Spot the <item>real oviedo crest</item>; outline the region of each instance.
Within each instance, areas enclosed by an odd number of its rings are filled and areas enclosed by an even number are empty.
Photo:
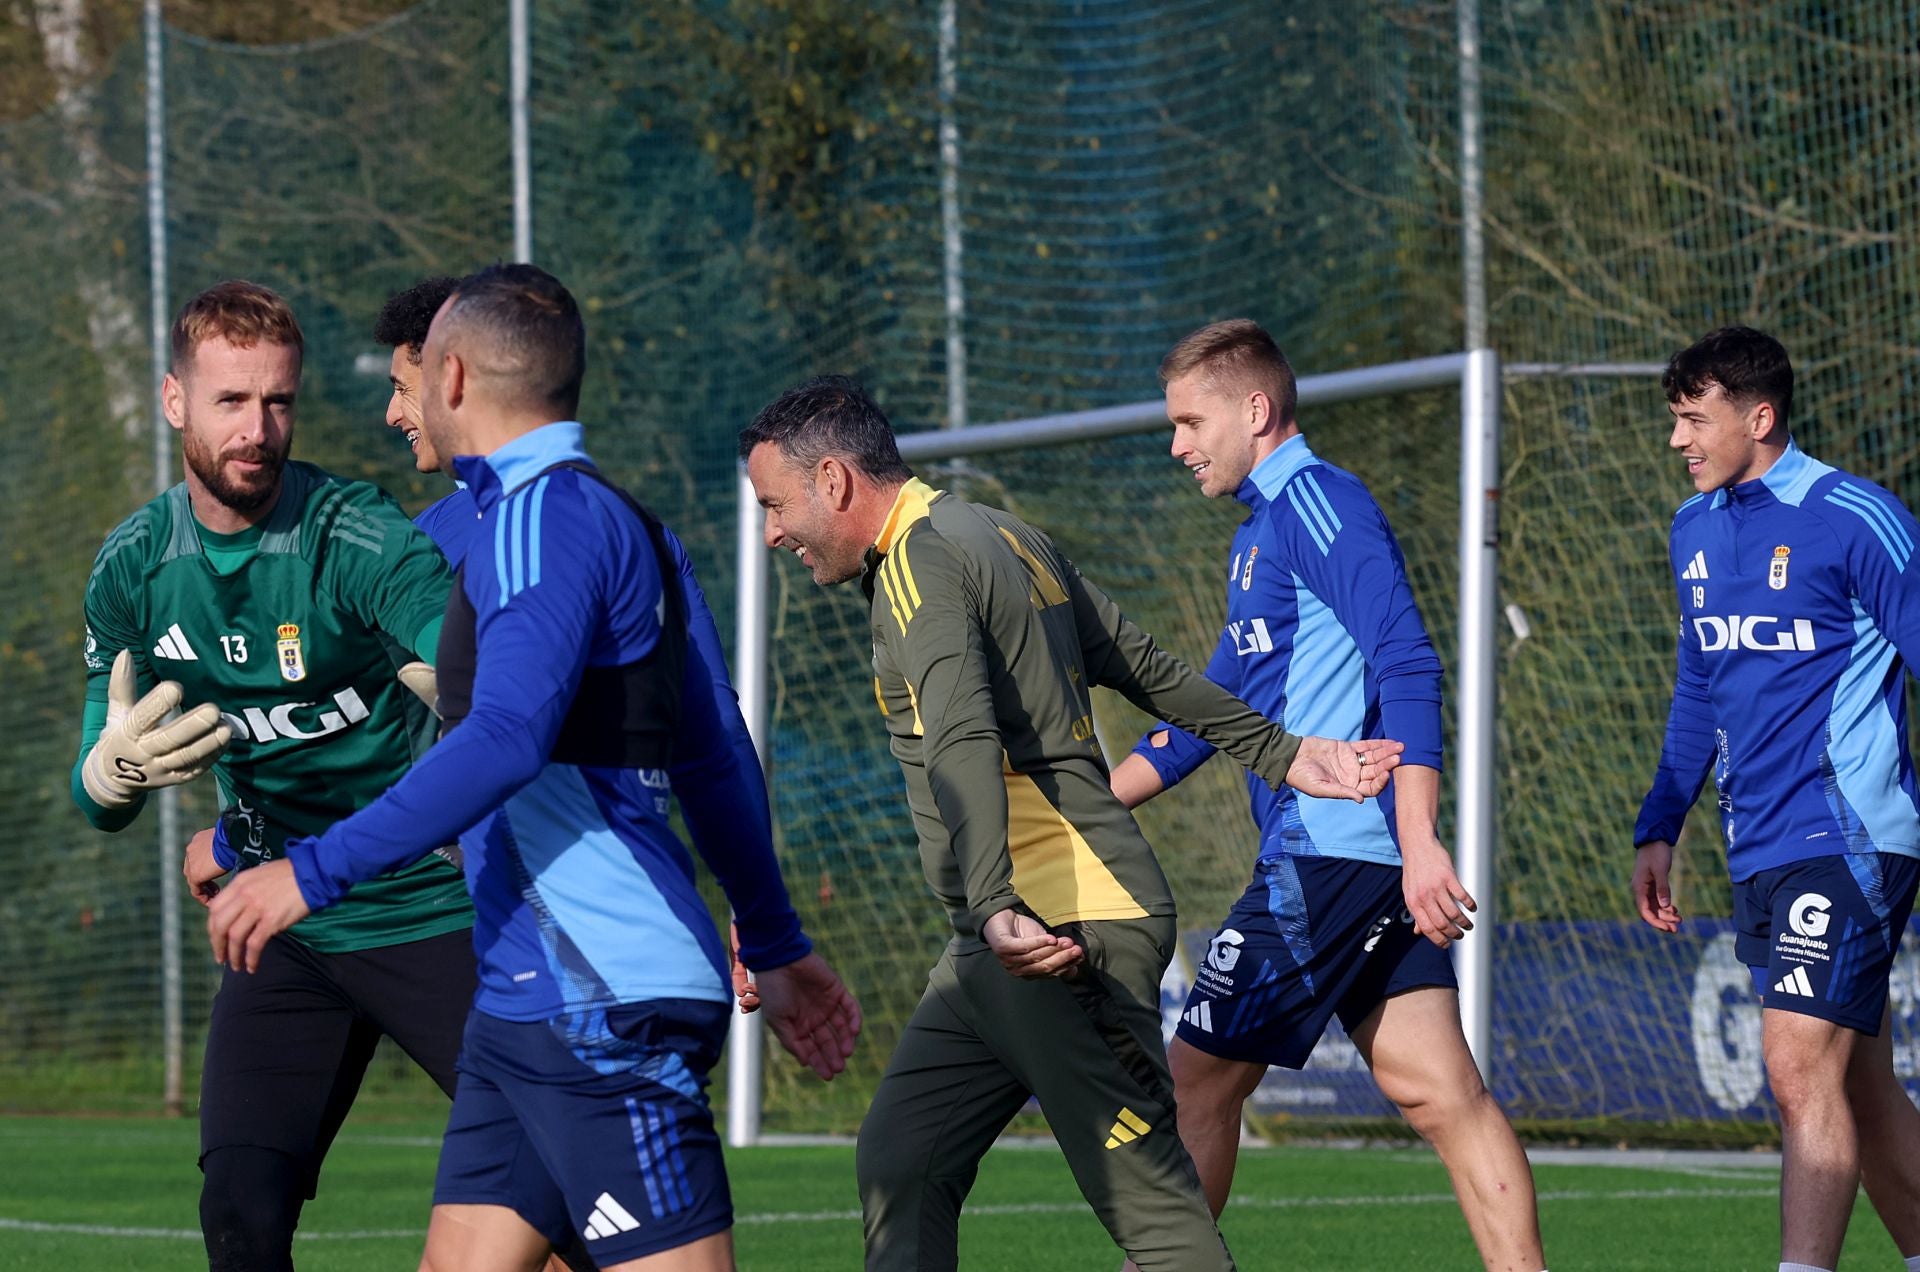
[[[282,623],[277,628],[277,660],[280,672],[284,680],[291,682],[304,680],[307,673],[304,662],[298,624]]]
[[[1785,590],[1787,583],[1790,548],[1784,545],[1775,547],[1770,564],[1768,576],[1768,586],[1773,590],[1778,591]]]

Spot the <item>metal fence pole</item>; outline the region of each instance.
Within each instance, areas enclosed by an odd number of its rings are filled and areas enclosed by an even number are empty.
[[[1458,29],[1463,296],[1465,346],[1472,351],[1489,346],[1484,233],[1484,155],[1482,141],[1481,48],[1478,0],[1458,0]]]
[[[1491,1085],[1492,967],[1497,916],[1493,859],[1497,838],[1496,711],[1497,704],[1498,510],[1500,494],[1500,431],[1503,381],[1498,353],[1484,348],[1470,351],[1461,385],[1462,409],[1458,686],[1456,765],[1456,853],[1460,881],[1478,903],[1474,932],[1456,948],[1463,1030],[1483,1077]]]
[[[147,204],[150,259],[150,297],[152,448],[155,494],[161,494],[172,485],[172,440],[161,403],[161,389],[170,359],[165,169],[164,36],[160,0],[145,0],[143,19],[146,67]],[[180,923],[181,879],[178,867],[181,844],[178,790],[170,787],[157,793],[161,979],[163,1042],[163,1106],[167,1115],[178,1116],[183,1110],[183,985]]]
[[[734,674],[741,712],[765,769],[770,755],[768,736],[768,598],[769,554],[762,543],[760,510],[750,481],[742,469],[737,484],[736,552],[737,586]],[[760,1138],[764,1034],[759,1015],[745,1015],[733,1012],[729,1032],[727,1083],[728,1099],[727,1134],[730,1147],[753,1146]]]
[[[533,258],[531,161],[529,120],[530,44],[529,0],[509,0],[509,98],[513,211],[514,261],[531,262]]]
[[[948,411],[946,427],[957,429],[969,426],[965,325],[964,261],[959,186],[960,149],[955,109],[957,90],[957,0],[943,0],[940,7],[938,51],[938,87],[940,107],[939,139],[946,332]]]

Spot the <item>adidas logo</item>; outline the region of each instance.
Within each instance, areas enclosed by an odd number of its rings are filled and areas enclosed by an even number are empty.
[[[1707,580],[1709,576],[1707,565],[1704,555],[1704,549],[1696,552],[1691,562],[1683,572],[1682,577],[1687,580]]]
[[[592,1211],[583,1227],[586,1240],[590,1241],[632,1231],[642,1226],[637,1219],[606,1192],[602,1192],[596,1200]]]
[[[1203,1001],[1184,1013],[1182,1019],[1187,1023],[1207,1033],[1213,1033],[1213,1028],[1211,1017],[1211,1001]]]
[[[1119,1111],[1117,1119],[1111,1127],[1104,1147],[1109,1150],[1131,1142],[1151,1131],[1150,1125],[1128,1108],[1124,1107]]]
[[[174,623],[153,648],[152,652],[155,657],[179,661],[198,660],[198,656],[188,641],[186,636],[178,623]]]
[[[1814,992],[1804,966],[1796,966],[1793,971],[1774,984],[1773,988],[1776,992],[1794,996],[1815,997]]]

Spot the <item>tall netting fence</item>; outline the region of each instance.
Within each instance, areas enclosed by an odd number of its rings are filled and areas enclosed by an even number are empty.
[[[780,387],[822,369],[861,374],[905,430],[951,422],[950,334],[964,344],[967,417],[979,423],[1151,398],[1160,353],[1199,322],[1244,313],[1269,325],[1305,373],[1444,352],[1460,345],[1456,6],[1434,3],[956,2],[944,99],[939,0],[848,7],[825,0],[541,0],[530,36],[534,254],[582,298],[592,339],[585,416],[595,452],[682,532],[726,631],[732,626],[733,434]],[[1916,187],[1915,17],[1895,3],[1486,3],[1482,7],[1492,342],[1508,361],[1656,360],[1713,324],[1745,320],[1779,332],[1802,370],[1795,431],[1820,456],[1912,493],[1915,265],[1900,241]],[[1736,1126],[1766,1118],[1748,1001],[1730,976],[1718,835],[1701,816],[1681,844],[1681,889],[1696,935],[1664,943],[1628,922],[1629,831],[1665,715],[1673,624],[1662,536],[1685,479],[1665,454],[1664,402],[1648,383],[1529,379],[1506,392],[1500,838],[1495,1067],[1503,1099],[1535,1121]],[[0,799],[15,832],[0,915],[0,1106],[153,1107],[161,1095],[158,871],[151,819],[111,838],[88,831],[65,790],[80,718],[80,589],[100,538],[153,490],[141,62],[136,40],[36,116],[0,125],[0,421],[12,460],[0,473],[7,569],[0,590]],[[368,332],[383,297],[426,273],[457,273],[512,253],[506,8],[431,0],[363,30],[306,45],[237,46],[170,29],[165,44],[169,308],[220,276],[251,276],[288,294],[308,331],[299,454],[423,504],[440,492],[381,425],[385,357]],[[824,1088],[771,1059],[765,1101],[769,1130],[850,1129],[942,939],[871,702],[858,593],[823,593],[783,563],[774,569],[774,795],[783,856],[802,915],[863,996],[871,1025],[851,1081]],[[939,468],[933,480],[1034,519],[1177,653],[1200,661],[1214,642],[1234,508],[1199,500],[1153,436],[983,457]],[[1316,410],[1303,419],[1317,449],[1369,480],[1398,529],[1435,642],[1452,661],[1458,480],[1458,398],[1439,391]],[[1144,815],[1173,877],[1189,934],[1211,924],[1242,884],[1252,839],[1238,779],[1218,760]],[[1331,1132],[1376,1125],[1384,1112],[1338,1038],[1301,1075],[1261,1092],[1268,1124]],[[213,974],[192,904],[181,917],[189,1094]],[[1146,722],[1102,701],[1101,738],[1118,752]],[[1896,1039],[1909,1056],[1920,989],[1896,977]],[[957,197],[959,236],[943,234],[942,181]],[[943,113],[959,142],[954,164],[941,156]]]

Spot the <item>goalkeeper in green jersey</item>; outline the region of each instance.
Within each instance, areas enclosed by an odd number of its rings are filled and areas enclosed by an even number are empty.
[[[297,322],[282,298],[252,283],[223,282],[190,301],[175,320],[163,408],[184,443],[185,481],[138,510],[107,537],[86,584],[87,703],[72,796],[96,828],[118,831],[136,819],[149,792],[213,770],[221,790],[223,867],[243,869],[280,856],[287,839],[317,835],[371,801],[399,778],[433,736],[427,708],[395,678],[400,663],[433,659],[451,575],[440,553],[382,490],[289,459],[304,343]],[[450,1094],[459,1042],[475,984],[470,905],[460,872],[437,855],[356,887],[346,899],[271,942],[258,975],[227,973],[212,1008],[201,1089],[202,1225],[213,1269],[290,1269],[292,1231],[381,1034],[390,1035]],[[167,723],[168,711],[183,703],[193,708]]]

